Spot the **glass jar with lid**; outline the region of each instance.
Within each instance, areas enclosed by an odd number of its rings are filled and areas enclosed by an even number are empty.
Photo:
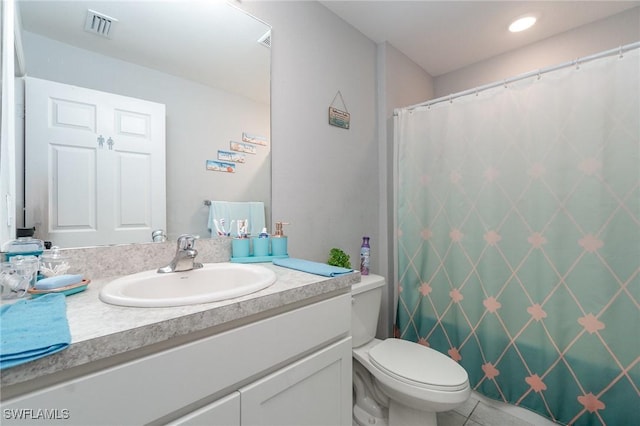
[[[70,266],[68,258],[61,253],[59,246],[53,246],[50,250],[42,254],[40,258],[40,273],[45,277],[49,277],[66,274]]]
[[[5,254],[8,261],[13,256],[21,255],[26,256],[30,255],[35,256],[39,256],[43,253],[44,249],[44,241],[30,237],[20,237],[15,240],[9,243],[7,246]]]
[[[27,292],[30,286],[30,281],[19,274],[15,264],[10,262],[0,263],[0,299],[4,300],[21,298],[27,296]]]
[[[33,288],[36,282],[39,265],[39,261],[37,257],[32,255],[17,255],[10,258],[8,263],[10,264],[14,274],[14,278],[17,279],[16,284],[17,288],[24,289]]]

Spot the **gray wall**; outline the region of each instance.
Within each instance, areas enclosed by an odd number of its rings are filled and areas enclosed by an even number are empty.
[[[363,235],[371,236],[372,268],[373,273],[380,271],[380,250],[383,243],[379,228],[379,213],[380,199],[376,110],[376,45],[317,2],[242,2],[241,7],[273,26],[272,37],[272,162],[273,220],[292,223],[284,229],[289,238],[289,252],[290,256],[325,262],[331,248],[338,247],[350,254],[353,268],[359,268],[359,249]],[[352,119],[350,130],[329,126],[328,109],[339,90]]]
[[[395,255],[393,251],[395,234],[394,221],[394,183],[393,174],[394,168],[393,109],[421,102],[426,99],[430,99],[434,96],[433,78],[405,55],[388,43],[379,43],[378,48],[378,65],[379,85],[378,126],[380,161],[381,197],[381,233],[386,236],[385,247],[382,252],[385,257],[386,265],[382,271],[388,282],[387,290],[383,295],[382,307],[379,320],[378,335],[383,336],[392,336],[392,325],[395,321],[396,291],[397,285],[395,267]]]
[[[392,114],[394,108],[407,106],[524,72],[638,40],[638,9],[569,32],[525,48],[434,79],[386,42],[378,46],[316,2],[242,2],[241,7],[273,26],[272,67],[273,219],[293,222],[287,229],[291,255],[324,262],[330,247],[341,247],[349,253],[356,267],[361,235],[372,235],[373,273],[381,274],[394,281],[392,245],[393,237],[393,140]],[[327,125],[327,109],[338,89],[342,92],[351,115],[352,127],[347,131]],[[391,282],[383,303],[379,336],[388,335],[393,321],[395,282]]]
[[[255,155],[247,154],[247,163],[237,165],[236,173],[230,174],[205,170],[205,160],[216,160],[218,149],[229,150],[229,140],[241,141],[242,132],[270,136],[269,105],[253,101],[247,98],[147,68],[100,55],[24,31],[23,36],[28,76],[134,97],[166,104],[167,207],[167,226],[170,238],[175,239],[179,234],[187,232],[209,237],[207,226],[208,210],[202,202],[206,199],[237,201],[265,200],[268,214],[270,207],[270,147],[259,147]]]
[[[286,220],[293,223],[288,227],[290,255],[325,262],[330,248],[341,247],[351,255],[353,266],[357,268],[361,235],[372,236],[372,272],[389,278],[380,317],[379,336],[390,335],[394,312],[393,296],[395,284],[391,267],[393,263],[391,248],[393,201],[391,167],[393,149],[391,124],[393,108],[421,101],[434,95],[431,77],[401,53],[386,43],[378,46],[317,2],[242,3],[243,8],[272,25],[272,75],[273,209],[274,220]],[[338,129],[327,125],[327,109],[338,89],[342,93],[351,116],[351,130]]]

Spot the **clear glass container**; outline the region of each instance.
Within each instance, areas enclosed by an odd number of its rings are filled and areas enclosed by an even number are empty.
[[[36,256],[27,256],[17,255],[10,258],[9,262],[3,262],[0,266],[0,296],[3,300],[8,299],[15,299],[24,297],[28,295],[28,290],[35,285],[39,262]]]
[[[6,255],[8,259],[9,258],[16,255],[33,255],[37,256],[43,253],[44,247],[44,241],[30,237],[20,237],[8,244],[6,251],[7,251]]]
[[[53,246],[50,250],[42,254],[40,258],[40,273],[45,277],[49,277],[66,274],[70,266],[67,257],[60,253],[59,247]]]
[[[21,255],[17,255],[10,258],[9,261],[13,266],[16,274],[29,282],[29,287],[34,287],[37,280],[37,276],[39,267],[39,260],[36,256],[30,255],[25,256]]]
[[[14,299],[26,296],[29,284],[28,282],[24,283],[16,273],[14,265],[9,262],[0,263],[0,298],[3,300]]]

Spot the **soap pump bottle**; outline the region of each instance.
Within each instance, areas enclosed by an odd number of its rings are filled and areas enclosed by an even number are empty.
[[[283,222],[275,222],[275,231],[271,239],[271,252],[272,256],[281,256],[283,257],[288,256],[288,250],[287,246],[288,242],[288,237],[284,235],[283,230],[283,225],[288,224]]]
[[[370,252],[369,237],[365,236],[364,235],[363,239],[360,252],[360,271],[362,275],[369,275],[370,256]]]

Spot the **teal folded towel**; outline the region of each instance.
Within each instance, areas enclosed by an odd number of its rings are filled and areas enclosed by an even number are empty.
[[[18,365],[58,352],[68,347],[71,342],[71,337],[66,314],[66,297],[62,294],[48,294],[35,299],[23,300],[0,307],[0,370]]]
[[[272,264],[279,266],[328,277],[335,277],[353,272],[353,270],[317,262],[294,258],[283,258],[279,259],[274,259]]]

